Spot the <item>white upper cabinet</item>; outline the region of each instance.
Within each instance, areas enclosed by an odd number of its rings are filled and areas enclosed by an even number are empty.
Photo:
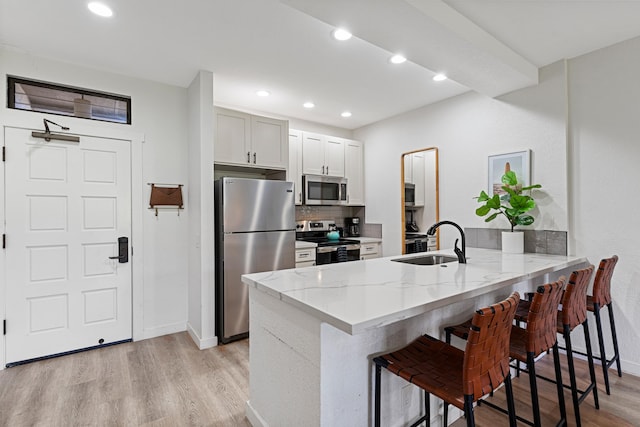
[[[345,176],[347,179],[347,189],[348,193],[347,204],[352,205],[360,206],[364,205],[364,170],[363,143],[358,141],[347,140],[345,147]]]
[[[327,137],[325,145],[325,175],[330,176],[341,177],[345,177],[345,140],[333,137]]]
[[[254,165],[276,169],[285,169],[288,165],[288,122],[286,121],[257,116],[251,116],[252,161]]]
[[[303,168],[302,170],[303,174],[324,175],[324,163],[325,138],[323,135],[305,132],[302,132],[302,138]]]
[[[287,170],[287,181],[294,182],[295,200],[295,205],[302,205],[302,190],[303,192],[302,184],[302,132],[300,131],[289,129],[289,167]]]
[[[413,168],[412,154],[408,154],[404,156],[404,182],[406,183],[413,184],[413,176],[412,172]]]
[[[412,176],[413,182],[415,186],[415,207],[425,206],[425,158],[424,153],[415,153],[411,155],[412,159]]]
[[[415,185],[415,207],[421,207],[425,205],[425,154],[421,151],[416,153],[408,154],[404,156],[404,182],[406,183]]]
[[[251,115],[244,113],[230,110],[215,108],[216,132],[216,137],[214,143],[214,158],[216,163],[226,163],[247,165],[250,160],[250,153]]]
[[[215,108],[216,136],[214,143],[214,155],[215,163],[274,169],[286,169],[288,165],[288,121],[278,120],[221,108]]]
[[[341,138],[335,138],[313,133],[303,132],[302,138],[303,154],[302,166],[303,174],[308,174],[340,177],[344,177],[345,140]]]

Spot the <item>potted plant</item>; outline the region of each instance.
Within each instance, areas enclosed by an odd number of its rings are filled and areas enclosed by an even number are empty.
[[[511,231],[502,233],[502,244],[503,252],[518,253],[523,253],[524,245],[524,232],[515,232],[514,229],[517,225],[525,226],[530,225],[534,222],[534,217],[528,213],[536,207],[536,203],[531,196],[531,190],[541,188],[541,184],[537,184],[524,187],[518,183],[515,172],[507,170],[500,180],[503,182],[502,190],[506,193],[501,195],[495,194],[491,197],[483,190],[477,198],[478,202],[484,204],[476,209],[476,214],[481,217],[486,217],[484,222],[489,222],[495,219],[500,215],[504,215],[510,223]]]

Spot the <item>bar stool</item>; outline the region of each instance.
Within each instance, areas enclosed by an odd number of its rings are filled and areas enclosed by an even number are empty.
[[[614,317],[611,294],[611,280],[614,269],[618,261],[618,256],[615,255],[610,258],[602,259],[596,272],[593,287],[592,295],[587,295],[587,310],[594,313],[596,322],[599,345],[600,356],[604,377],[606,392],[610,396],[610,387],[608,374],[608,370],[615,361],[616,363],[618,376],[621,377],[622,375]],[[607,360],[605,350],[600,311],[606,305],[608,309],[609,319],[614,351],[614,355],[611,360]]]
[[[599,409],[595,372],[588,326],[586,302],[587,290],[595,266],[591,265],[587,268],[575,271],[571,275],[563,296],[558,317],[557,332],[563,335],[565,342],[570,377],[571,389],[574,410],[577,427],[581,426],[579,410],[579,405],[592,391],[596,410]],[[578,390],[576,380],[571,339],[571,333],[578,325],[582,325],[584,333],[591,382],[585,390]]]
[[[402,349],[373,358],[376,370],[375,379],[375,407],[374,419],[376,427],[380,427],[380,387],[382,367],[425,390],[426,414],[412,425],[416,426],[425,420],[429,423],[430,418],[429,395],[433,394],[445,402],[453,405],[464,411],[468,427],[474,426],[473,403],[483,396],[504,383],[506,388],[510,426],[516,426],[516,418],[509,366],[509,343],[514,313],[520,298],[518,293],[514,292],[510,297],[489,307],[477,310],[473,317],[465,351],[459,349],[428,335],[423,335]],[[447,421],[445,414],[445,426]]]
[[[538,287],[529,306],[526,329],[516,325],[512,326],[510,342],[510,356],[519,366],[520,362],[526,363],[529,378],[533,417],[534,421],[532,422],[518,416],[517,419],[530,425],[541,427],[541,421],[535,367],[535,358],[553,348],[554,365],[556,377],[558,400],[560,408],[560,420],[557,425],[566,424],[566,412],[561,374],[559,353],[557,343],[557,308],[561,298],[565,280],[563,276],[559,281]],[[445,328],[446,339],[449,343],[452,335],[467,340],[468,331],[467,322],[462,324]],[[505,413],[504,409],[490,402],[483,400],[481,403]]]

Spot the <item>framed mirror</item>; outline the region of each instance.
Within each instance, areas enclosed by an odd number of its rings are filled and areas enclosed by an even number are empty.
[[[422,149],[403,153],[401,157],[401,231],[402,237],[401,241],[403,254],[420,252],[439,249],[439,242],[438,233],[430,239],[426,236],[426,232],[430,226],[439,221],[439,184],[438,161],[438,149],[434,147]]]

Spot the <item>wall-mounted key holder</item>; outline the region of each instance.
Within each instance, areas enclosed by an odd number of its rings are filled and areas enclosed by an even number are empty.
[[[150,209],[155,209],[155,214],[157,217],[159,208],[174,208],[178,210],[178,216],[181,209],[184,209],[183,204],[182,189],[183,185],[179,184],[172,185],[170,184],[162,184],[148,183],[151,187],[150,202]]]

